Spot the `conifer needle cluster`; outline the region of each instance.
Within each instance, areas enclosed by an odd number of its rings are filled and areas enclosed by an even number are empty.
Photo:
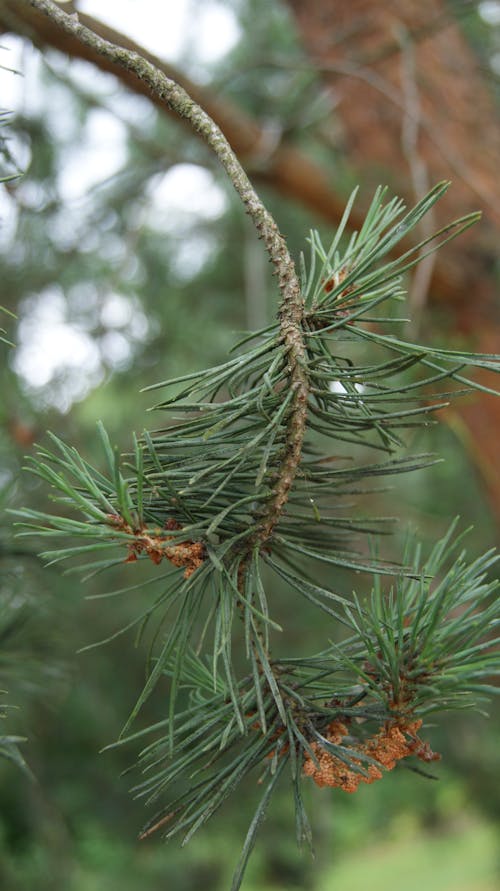
[[[431,711],[475,705],[492,692],[491,676],[500,669],[494,636],[498,618],[493,571],[497,557],[491,552],[468,564],[454,524],[425,561],[418,547],[408,548],[399,565],[370,555],[370,540],[390,527],[390,519],[361,516],[346,500],[370,491],[374,480],[423,467],[436,460],[430,455],[401,456],[406,429],[428,424],[434,412],[459,392],[478,385],[464,375],[466,366],[497,369],[497,358],[422,347],[393,336],[394,316],[380,314],[381,305],[403,298],[403,275],[422,257],[422,243],[387,262],[387,256],[446,189],[442,183],[411,211],[377,191],[361,232],[343,240],[349,212],[327,250],[315,232],[310,235],[311,257],[302,274],[304,352],[300,371],[308,392],[304,410],[295,403],[287,347],[279,321],[235,345],[235,356],[222,365],[154,385],[164,395],[155,407],[163,421],[157,429],[134,439],[133,452],[122,457],[112,446],[102,423],[98,426],[107,470],[95,469],[73,448],[52,435],[53,449],[41,448],[30,469],[49,484],[61,515],[23,510],[23,522],[48,539],[68,542],[43,551],[48,563],[77,559],[86,575],[123,563],[153,562],[158,568],[150,597],[133,623],[141,628],[155,620],[159,631],[147,678],[118,745],[152,737],[138,757],[144,777],[134,791],[157,809],[143,835],[161,828],[167,838],[179,832],[187,841],[252,770],[266,789],[245,846],[244,862],[278,777],[287,771],[295,799],[299,841],[310,834],[300,788],[305,780],[351,792],[411,756],[426,762],[437,758],[421,735],[422,722]],[[272,590],[279,581],[288,587],[290,601],[299,596],[325,614],[325,636],[320,653],[305,657],[273,658],[273,638],[287,632],[273,618]],[[155,685],[169,683],[169,714],[157,725],[136,731],[131,727]],[[373,574],[373,592],[367,603],[348,596],[334,584],[338,567]],[[437,234],[427,249],[432,249],[473,222],[470,216]],[[323,448],[340,443],[349,453],[343,461]],[[319,565],[327,566],[329,582],[317,582]],[[142,588],[135,578],[123,596]]]
[[[44,556],[49,563],[76,562],[86,575],[130,563],[131,585],[113,593],[140,598],[141,608],[131,625],[155,628],[146,681],[116,745],[141,746],[136,791],[154,811],[142,837],[159,830],[168,838],[178,834],[187,842],[251,773],[262,785],[263,795],[249,828],[231,890],[238,890],[256,835],[278,781],[287,782],[294,798],[298,841],[311,839],[302,797],[303,782],[353,792],[410,757],[426,763],[437,759],[424,737],[426,715],[447,709],[478,705],[493,692],[492,677],[500,668],[494,552],[468,562],[454,523],[426,559],[418,545],[410,544],[399,563],[375,556],[372,541],[390,529],[391,519],[359,515],[355,502],[387,478],[433,464],[434,455],[404,455],[406,432],[428,424],[450,398],[480,385],[468,376],[467,368],[499,369],[499,357],[421,346],[401,339],[393,305],[404,298],[408,274],[421,259],[469,227],[478,215],[468,215],[411,248],[407,238],[448,187],[441,182],[412,209],[378,189],[359,232],[348,233],[354,193],[331,244],[325,246],[316,232],[309,234],[310,259],[301,261],[300,281],[285,242],[218,129],[181,89],[139,56],[102,40],[47,0],[31,0],[33,5],[112,62],[132,70],[202,135],[221,161],[263,240],[275,269],[281,299],[275,323],[240,340],[227,362],[149,387],[159,393],[157,428],[134,438],[131,453],[120,456],[99,424],[104,462],[98,469],[56,436],[29,465],[48,484],[58,512],[22,511],[23,526],[47,540]],[[274,617],[274,589],[285,585],[291,609],[298,596],[324,615],[324,636],[313,655],[274,656],[274,643],[288,632]],[[152,727],[137,727],[142,707],[158,683],[169,690],[165,717]],[[373,575],[373,591],[366,601],[339,589],[338,569]],[[138,577],[145,561],[158,567],[148,590]]]

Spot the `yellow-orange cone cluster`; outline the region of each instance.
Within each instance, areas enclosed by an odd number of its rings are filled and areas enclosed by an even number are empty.
[[[189,578],[198,567],[205,561],[205,549],[203,543],[198,541],[185,541],[168,544],[175,539],[158,528],[152,531],[143,526],[138,529],[132,529],[120,515],[110,514],[108,519],[112,525],[121,531],[134,536],[134,540],[127,543],[128,556],[124,562],[135,562],[140,554],[144,553],[157,565],[165,558],[178,568],[184,568],[184,577]],[[179,530],[183,527],[174,520],[170,519],[165,524],[165,530]]]
[[[303,768],[304,775],[310,776],[319,787],[327,786],[341,788],[344,792],[352,793],[356,791],[360,783],[370,784],[383,777],[382,768],[357,758],[356,753],[368,756],[379,764],[384,770],[392,770],[400,760],[412,754],[426,761],[438,760],[440,756],[432,752],[429,747],[418,738],[417,733],[423,722],[419,720],[412,722],[387,722],[379,733],[365,741],[354,746],[349,744],[353,762],[364,769],[366,773],[359,773],[349,768],[346,764],[315,741],[310,745],[318,763],[306,752]],[[330,742],[340,746],[348,733],[347,726],[338,719],[328,725],[324,736]]]

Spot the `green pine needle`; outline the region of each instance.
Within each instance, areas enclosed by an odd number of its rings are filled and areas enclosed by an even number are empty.
[[[60,514],[26,509],[20,513],[22,532],[51,542],[44,559],[79,566],[87,577],[123,562],[150,561],[161,566],[151,584],[154,594],[124,631],[153,627],[147,678],[117,746],[153,737],[139,755],[140,778],[134,793],[160,809],[144,830],[144,837],[161,828],[167,838],[179,833],[187,842],[249,775],[265,778],[265,790],[250,827],[232,888],[238,890],[256,835],[281,773],[290,769],[295,801],[297,839],[310,841],[311,835],[301,796],[304,766],[316,782],[341,786],[375,779],[388,764],[383,747],[398,739],[398,756],[433,757],[414,729],[427,714],[451,708],[477,707],[492,693],[491,677],[499,671],[497,582],[491,576],[498,558],[491,552],[468,563],[454,525],[423,562],[419,546],[407,548],[401,563],[387,562],[373,553],[372,540],[390,532],[392,518],[359,516],[354,506],[357,497],[377,490],[395,475],[433,465],[435,455],[402,455],[407,431],[433,423],[433,413],[466,389],[490,390],[462,372],[467,369],[499,370],[499,358],[406,343],[394,334],[390,305],[402,299],[407,273],[424,257],[475,223],[477,213],[464,217],[392,259],[395,249],[449,187],[441,182],[411,210],[378,188],[359,233],[346,235],[354,192],[330,247],[325,247],[317,233],[310,232],[310,264],[302,260],[303,311],[300,326],[305,348],[296,360],[307,396],[304,437],[298,448],[296,383],[291,387],[290,357],[278,322],[241,340],[229,361],[146,388],[164,391],[154,410],[162,417],[158,429],[133,438],[131,454],[120,456],[99,422],[105,469],[95,468],[56,436],[29,461],[30,470],[45,481]],[[292,610],[297,594],[324,613],[325,638],[316,656],[273,660],[272,641],[282,629],[274,619],[270,573],[287,585]],[[153,727],[134,730],[133,725],[158,682],[170,688],[167,715]],[[366,603],[339,590],[335,580],[338,567],[374,575],[373,593]],[[137,583],[109,592],[109,596],[136,596]],[[317,583],[318,562],[328,570],[330,580]]]

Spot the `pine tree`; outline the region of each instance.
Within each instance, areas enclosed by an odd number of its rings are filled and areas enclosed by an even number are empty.
[[[115,64],[127,67],[198,131],[220,160],[261,237],[276,272],[280,301],[276,322],[236,343],[233,356],[223,364],[154,385],[163,395],[155,407],[161,414],[160,428],[134,437],[131,453],[120,455],[99,423],[106,470],[93,467],[71,446],[52,435],[53,449],[41,448],[30,469],[50,485],[61,514],[23,510],[22,525],[59,545],[43,551],[49,563],[75,559],[87,575],[122,563],[151,562],[159,569],[151,581],[151,601],[133,621],[140,634],[153,623],[154,639],[146,681],[116,745],[142,745],[136,793],[156,808],[141,837],[160,829],[167,839],[179,833],[186,842],[252,771],[263,785],[263,794],[249,829],[231,889],[239,889],[256,835],[279,779],[287,776],[294,796],[298,842],[311,839],[301,791],[304,782],[354,793],[361,783],[371,784],[408,757],[426,764],[439,758],[420,734],[427,715],[453,708],[477,707],[495,690],[490,679],[500,668],[494,630],[498,624],[493,551],[468,562],[455,521],[426,558],[412,536],[399,563],[380,558],[376,542],[391,524],[387,519],[361,516],[344,500],[370,491],[373,481],[427,466],[436,460],[430,455],[402,456],[405,430],[428,424],[449,399],[479,385],[463,371],[470,366],[498,371],[498,357],[422,346],[402,340],[391,306],[404,298],[406,276],[421,259],[470,227],[478,215],[464,217],[413,247],[400,246],[449,186],[441,182],[411,210],[379,188],[359,232],[347,235],[354,192],[332,243],[325,246],[316,232],[310,232],[308,260],[301,258],[300,279],[282,236],[217,127],[186,93],[141,57],[102,40],[47,0],[31,0],[33,5]],[[291,602],[300,595],[325,616],[325,637],[314,655],[274,656],[275,638],[287,635],[273,617],[273,585],[285,584]],[[157,683],[169,682],[168,714],[158,724],[136,730],[134,724]],[[374,584],[369,598],[348,597],[335,582],[338,568],[371,574]],[[147,583],[136,583],[110,594],[136,595]],[[350,453],[347,461],[330,452],[340,443]]]

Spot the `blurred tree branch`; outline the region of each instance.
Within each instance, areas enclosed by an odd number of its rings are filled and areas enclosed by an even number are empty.
[[[333,223],[341,218],[344,208],[344,199],[333,190],[330,173],[325,171],[293,146],[280,145],[270,154],[266,153],[266,133],[261,125],[232,103],[215,95],[211,90],[196,84],[173,66],[158,58],[123,34],[82,13],[78,16],[80,22],[102,38],[138,53],[185,89],[225,133],[233,149],[256,179],[265,180],[284,194],[300,202]],[[93,48],[86,46],[64,32],[30,5],[29,0],[0,0],[0,29],[23,35],[42,48],[49,46],[72,57],[87,60],[102,70],[113,73],[122,83],[135,92],[148,97],[164,113],[171,114],[159,97],[152,95],[148,87],[129,71],[117,69],[116,65],[98,54]]]
[[[264,181],[289,198],[295,200],[333,224],[340,222],[345,206],[345,197],[336,191],[331,171],[326,171],[302,152],[284,140],[269,152],[266,128],[231,102],[215,95],[211,90],[196,84],[173,66],[159,59],[125,35],[105,25],[89,15],[78,13],[80,22],[102,38],[142,55],[168,77],[178,82],[207,113],[226,135],[233,149],[255,180]],[[171,114],[160,99],[152,95],[148,87],[125,69],[118,70],[115,64],[99,55],[93,48],[83,45],[74,37],[64,32],[32,6],[28,0],[0,0],[0,29],[23,35],[42,48],[49,46],[72,57],[89,61],[102,70],[113,73],[124,84],[135,92],[147,97],[165,113]],[[435,272],[434,286],[444,300],[457,295],[457,274],[443,264]],[[361,227],[363,219],[362,214],[354,209],[351,222],[353,227]],[[387,45],[385,51],[392,53],[392,45]]]

